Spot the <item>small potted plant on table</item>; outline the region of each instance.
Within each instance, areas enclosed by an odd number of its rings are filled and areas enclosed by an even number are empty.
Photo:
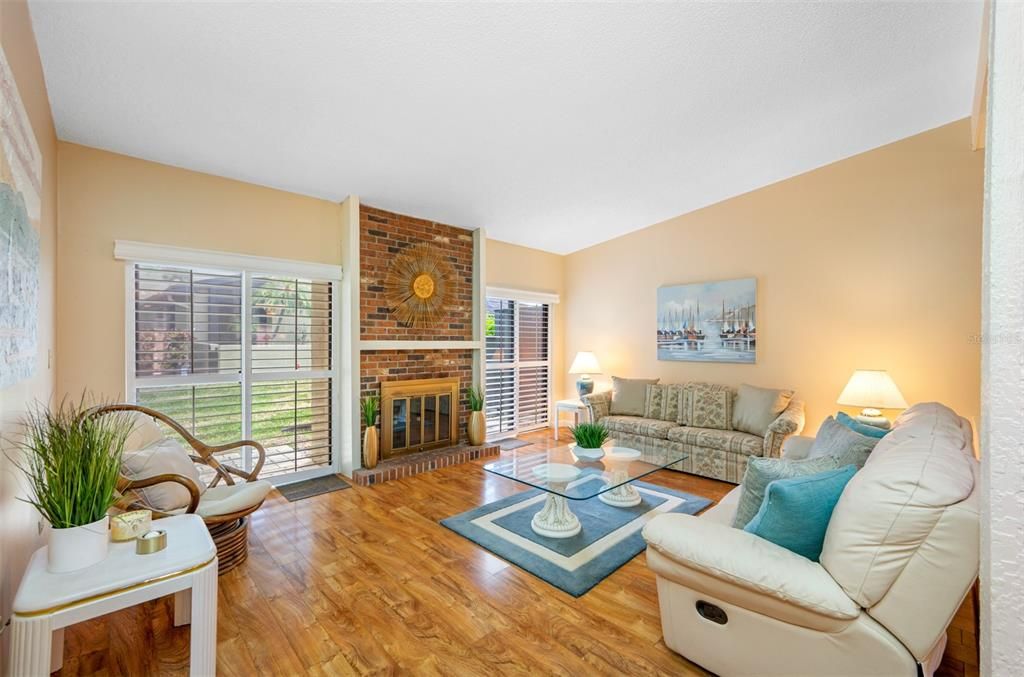
[[[483,392],[479,386],[471,386],[467,391],[467,397],[470,410],[470,414],[467,426],[467,434],[470,445],[475,446],[479,446],[484,444],[486,437],[486,422],[484,413],[485,399]]]
[[[571,451],[579,458],[590,461],[602,459],[606,453],[602,447],[609,437],[609,431],[600,423],[581,423],[580,425],[570,428],[570,432],[577,446]]]
[[[378,396],[368,396],[361,399],[360,406],[363,419],[366,427],[363,444],[363,462],[365,468],[372,469],[377,465],[379,460],[379,447],[378,434],[376,426],[379,409],[380,400]]]
[[[55,574],[73,571],[96,564],[106,557],[109,547],[109,519],[107,512],[116,503],[124,443],[132,429],[132,419],[126,414],[90,418],[84,398],[75,404],[64,401],[53,411],[39,405],[22,419],[23,437],[16,446],[21,450],[20,458],[12,458],[12,462],[25,474],[29,485],[29,497],[21,499],[35,507],[51,526],[48,536],[47,569]]]

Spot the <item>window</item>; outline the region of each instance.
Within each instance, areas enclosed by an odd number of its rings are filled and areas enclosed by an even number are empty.
[[[488,297],[487,302],[488,312],[486,320],[486,416],[488,438],[496,438],[548,426],[550,371],[550,304],[522,301],[510,298]]]
[[[132,264],[129,323],[133,338],[128,392],[136,402],[168,414],[209,445],[251,438],[263,444],[268,455],[261,476],[276,477],[298,473],[313,474],[333,468],[332,438],[333,346],[333,282],[238,271],[217,271],[158,265]],[[249,470],[255,461],[249,448],[221,454],[218,459]]]

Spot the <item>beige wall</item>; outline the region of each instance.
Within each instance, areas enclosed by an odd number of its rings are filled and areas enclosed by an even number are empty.
[[[572,357],[565,354],[565,313],[567,302],[564,292],[564,257],[559,255],[489,239],[486,248],[486,286],[555,293],[561,297],[561,302],[554,307],[552,318],[552,395],[554,399],[562,399],[566,390],[567,371]]]
[[[78,394],[85,390],[108,399],[124,396],[125,263],[113,259],[114,240],[121,239],[341,265],[344,233],[339,204],[145,161],[74,144],[59,143],[60,196],[58,315],[60,319],[57,346],[60,362],[59,391]]]
[[[38,341],[38,362],[34,377],[0,391],[0,436],[8,440],[17,433],[16,421],[32,402],[50,400],[55,384],[55,367],[48,359],[54,347],[55,323],[55,244],[57,213],[57,143],[42,71],[26,4],[21,0],[0,1],[0,43],[11,68],[41,152],[43,165],[42,208],[40,228],[41,244]],[[17,495],[24,495],[15,472],[5,455],[0,452],[0,623],[9,618],[11,601],[29,555],[39,545],[36,527],[38,516],[34,509],[16,499]],[[0,649],[0,673],[4,673],[10,632],[4,632]]]
[[[657,376],[666,381],[700,380],[795,388],[807,402],[809,434],[813,434],[823,418],[837,409],[836,398],[855,368],[888,369],[909,402],[938,399],[975,420],[979,411],[981,246],[983,153],[969,150],[969,124],[965,119],[569,255],[565,260],[566,357],[578,350],[595,350],[606,375]],[[758,350],[756,366],[657,361],[655,345],[656,290],[661,285],[756,276],[758,285]]]

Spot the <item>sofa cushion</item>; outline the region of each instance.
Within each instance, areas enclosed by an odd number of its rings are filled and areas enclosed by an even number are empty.
[[[630,379],[612,376],[612,394],[610,408],[610,414],[616,415],[643,416],[645,411],[646,389],[648,385],[658,383],[659,379]]]
[[[678,422],[682,425],[723,430],[732,430],[732,411],[734,395],[732,389],[725,385],[696,382],[689,382],[684,385],[681,412]]]
[[[839,456],[856,465],[862,467],[877,444],[879,440],[856,432],[837,422],[831,415],[824,421],[819,429],[814,442],[808,454],[808,458],[815,458],[825,456]]]
[[[668,439],[668,432],[679,427],[675,422],[634,416],[627,416],[611,415],[601,419],[600,423],[604,425],[606,429],[613,433],[624,433],[662,439]]]
[[[769,425],[786,409],[794,394],[793,390],[771,389],[763,388],[742,384],[736,394],[733,407],[732,420],[732,428],[762,437],[766,435]]]
[[[644,416],[647,418],[678,422],[681,413],[683,385],[675,384],[652,384],[646,386],[646,399]]]
[[[667,439],[685,444],[692,445],[747,455],[760,455],[763,450],[763,439],[743,432],[681,426],[675,427],[668,431]]]
[[[833,510],[848,482],[858,470],[854,465],[847,465],[840,469],[794,478],[772,481],[767,487],[765,497],[759,510],[743,529],[813,561],[819,561],[824,539]]]
[[[947,511],[968,498],[974,490],[977,463],[973,455],[971,430],[954,412],[941,405],[931,403],[914,406],[898,419],[893,431],[881,440],[863,468],[848,484],[834,511],[823,546],[821,562],[852,599],[865,608],[871,607],[883,597],[933,533]],[[977,549],[977,542],[945,542],[928,546],[933,550],[941,546],[947,553]],[[942,561],[931,552],[932,561]]]
[[[742,482],[742,491],[736,513],[733,520],[733,527],[744,528],[753,518],[761,507],[769,483],[776,480],[805,476],[839,468],[849,464],[832,455],[818,458],[796,461],[750,457]]]

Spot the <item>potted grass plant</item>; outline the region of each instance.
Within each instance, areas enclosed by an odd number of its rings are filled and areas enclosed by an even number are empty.
[[[484,413],[485,401],[484,393],[480,387],[475,385],[468,388],[467,393],[467,398],[470,410],[469,419],[467,425],[467,435],[470,445],[479,446],[484,444],[486,437],[486,422]]]
[[[117,486],[125,441],[132,429],[132,419],[126,414],[89,418],[85,397],[76,402],[64,400],[53,410],[39,404],[29,411],[22,420],[23,436],[16,444],[21,453],[11,461],[26,475],[30,497],[20,499],[34,506],[51,526],[48,536],[47,569],[55,574],[73,571],[98,563],[106,557],[109,546],[108,532],[109,520],[107,513],[118,498]]]
[[[578,457],[585,460],[598,460],[604,457],[605,452],[602,447],[608,439],[610,432],[600,423],[582,423],[569,429],[576,445],[572,452]]]
[[[369,469],[375,468],[379,461],[379,443],[376,425],[379,411],[380,400],[379,396],[366,396],[361,399],[360,405],[362,417],[366,427],[363,443],[363,466]]]

